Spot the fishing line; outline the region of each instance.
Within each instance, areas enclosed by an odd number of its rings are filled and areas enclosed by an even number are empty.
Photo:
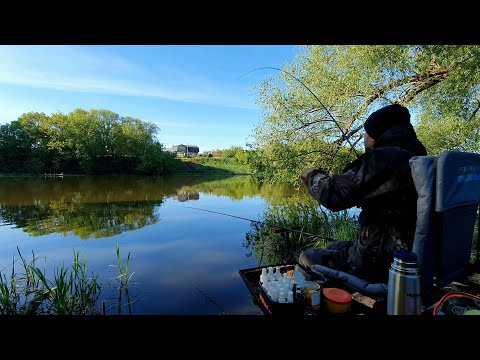
[[[199,288],[193,284],[192,285],[193,287],[203,295],[205,296],[207,300],[214,304],[222,313],[222,315],[228,315],[222,307],[212,298],[204,292]]]
[[[297,233],[314,237],[324,240],[330,241],[334,241],[336,240],[329,237],[323,237],[318,235],[307,233],[303,231],[292,228],[288,228],[276,225],[269,224],[267,223],[238,216],[219,212],[211,210],[203,209],[194,207],[184,206],[179,206],[177,207],[193,209],[206,212],[222,215],[234,218],[248,221],[256,223],[274,228]]]

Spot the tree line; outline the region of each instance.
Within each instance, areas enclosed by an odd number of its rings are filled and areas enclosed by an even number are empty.
[[[114,174],[118,173],[129,174],[164,175],[172,173],[175,167],[175,155],[165,150],[164,146],[154,137],[159,129],[155,124],[127,116],[123,117],[109,110],[89,110],[77,109],[67,114],[59,112],[48,115],[38,112],[25,113],[16,120],[0,126],[0,173],[11,173],[38,174],[60,172],[71,174]]]

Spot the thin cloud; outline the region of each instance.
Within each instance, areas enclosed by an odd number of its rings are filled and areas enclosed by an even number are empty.
[[[217,84],[206,80],[198,81],[198,76],[167,81],[157,80],[158,84],[152,84],[151,79],[161,79],[157,74],[151,73],[149,69],[141,67],[123,58],[111,56],[104,50],[94,54],[86,48],[63,46],[0,46],[0,83],[10,84],[64,91],[80,92],[128,96],[153,97],[169,100],[208,105],[248,109],[256,109],[253,101],[242,94],[235,94],[232,87],[227,84]]]
[[[190,123],[180,122],[169,122],[153,121],[149,121],[155,124],[161,128],[163,127],[168,128],[191,128],[196,125]]]
[[[220,130],[218,129],[230,130],[234,129],[243,130],[244,128],[248,128],[249,125],[241,124],[234,124],[229,123],[221,124],[212,124],[185,122],[180,120],[177,122],[151,121],[149,121],[155,124],[161,128],[185,128],[199,130]]]

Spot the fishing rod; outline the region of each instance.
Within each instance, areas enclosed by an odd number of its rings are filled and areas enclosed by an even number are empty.
[[[179,206],[177,207],[193,209],[206,212],[222,215],[234,218],[248,221],[252,222],[271,227],[275,229],[280,229],[289,232],[295,232],[297,233],[314,237],[324,240],[329,241],[337,241],[334,239],[329,237],[325,237],[314,234],[311,234],[297,229],[293,227],[292,228],[288,228],[276,225],[269,224],[265,222],[250,219],[243,217],[238,216],[219,212],[211,210],[203,209],[194,207],[186,206]]]
[[[359,156],[346,134],[333,116],[328,109],[320,100],[316,94],[299,79],[288,71],[275,67],[268,66],[264,67],[257,68],[246,73],[239,77],[239,79],[257,70],[270,69],[276,70],[284,73],[290,76],[297,81],[304,87],[309,91],[324,109],[341,132],[342,136],[348,143],[358,159]]]

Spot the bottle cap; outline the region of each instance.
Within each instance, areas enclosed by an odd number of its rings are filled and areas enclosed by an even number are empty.
[[[394,252],[394,257],[398,259],[399,260],[406,262],[416,262],[417,260],[417,254],[413,252],[401,250],[398,250]]]

